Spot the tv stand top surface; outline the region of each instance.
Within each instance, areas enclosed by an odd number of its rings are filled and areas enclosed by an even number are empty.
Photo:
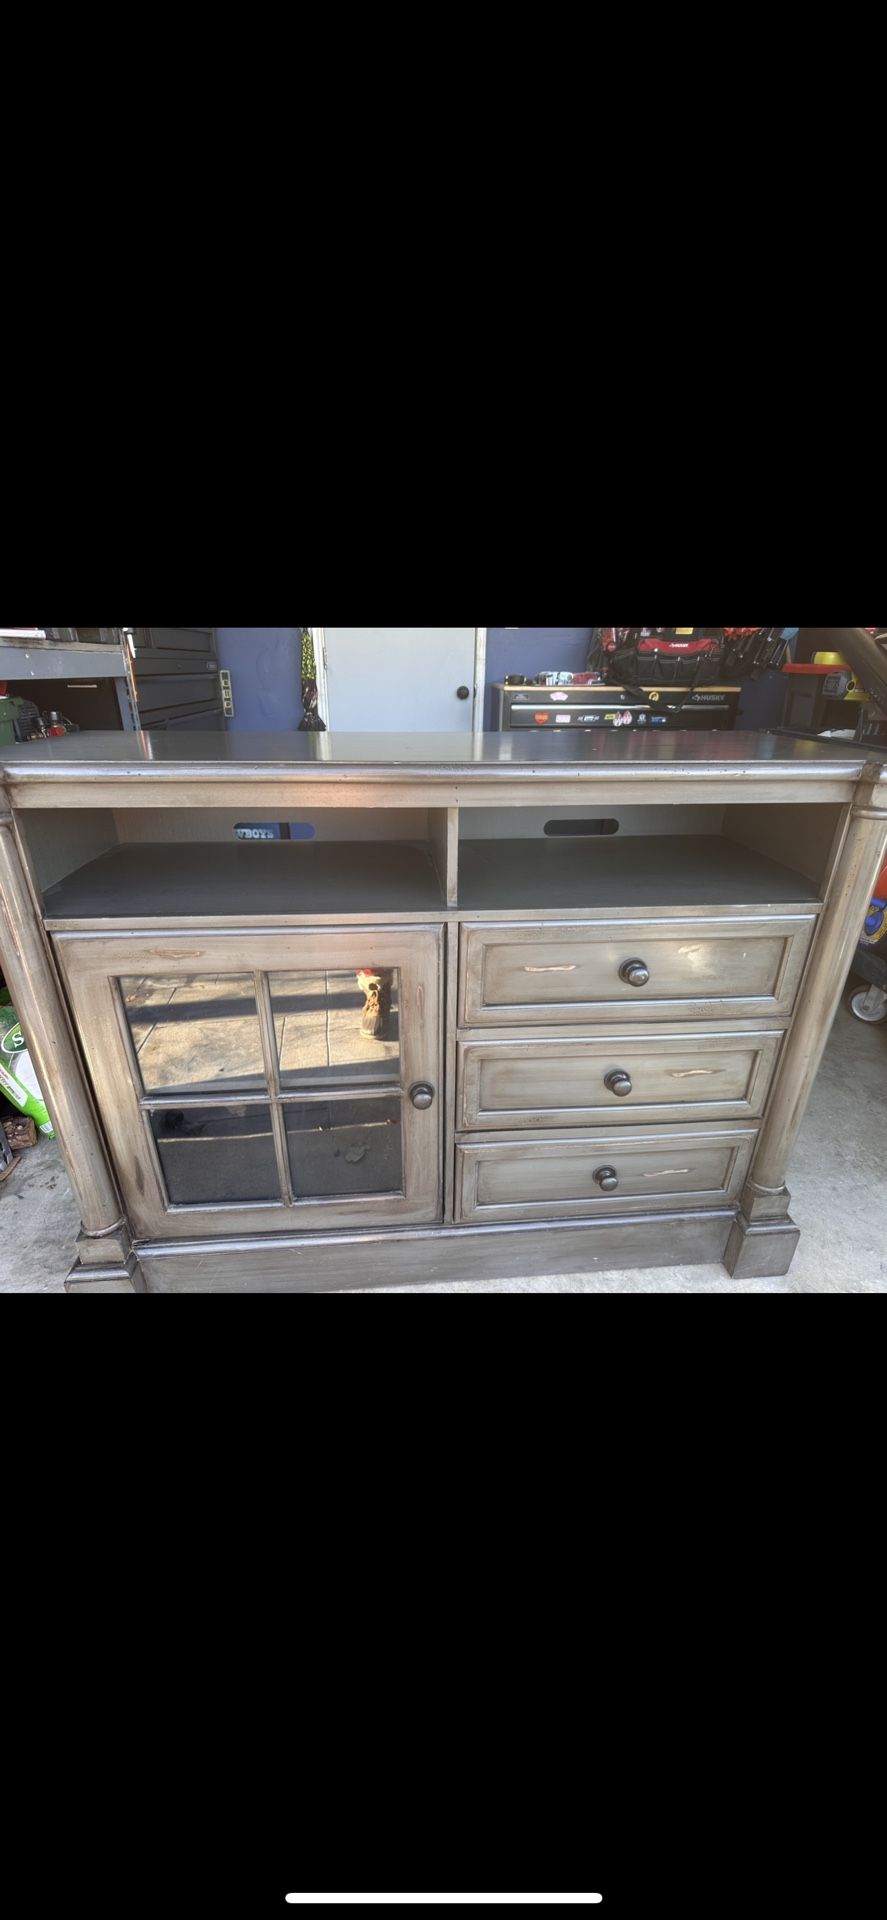
[[[322,805],[407,804],[436,806],[487,801],[521,804],[571,790],[577,799],[593,787],[596,801],[606,788],[623,796],[677,800],[717,797],[722,800],[769,798],[849,799],[862,776],[887,783],[887,765],[844,743],[790,738],[773,734],[675,731],[660,734],[586,733],[554,735],[425,733],[303,734],[84,733],[0,749],[0,773],[15,807],[225,805],[231,798],[241,805],[251,789],[257,801],[288,791]]]
[[[210,772],[249,768],[365,770],[451,771],[460,775],[473,768],[511,772],[517,767],[607,767],[631,764],[651,768],[712,765],[725,769],[760,766],[810,770],[820,767],[857,775],[867,760],[866,751],[843,742],[799,739],[766,732],[707,732],[574,734],[536,735],[437,733],[131,733],[83,732],[48,740],[0,748],[0,767],[15,781],[33,771],[36,776],[82,773],[87,767],[132,768],[140,773],[188,770]]]

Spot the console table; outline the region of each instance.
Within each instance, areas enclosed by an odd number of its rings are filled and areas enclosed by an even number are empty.
[[[887,844],[887,766],[844,744],[740,733],[559,735],[87,735],[0,749],[0,956],[83,1219],[69,1291],[299,1291],[722,1260],[740,1278],[784,1274],[800,1234],[790,1216],[785,1167]]]

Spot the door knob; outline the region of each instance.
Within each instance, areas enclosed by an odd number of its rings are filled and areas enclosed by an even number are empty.
[[[593,1177],[595,1181],[603,1191],[608,1192],[615,1190],[618,1186],[618,1177],[615,1170],[610,1167],[602,1167],[594,1171]]]
[[[645,962],[641,959],[634,958],[626,961],[619,967],[619,977],[625,982],[636,988],[642,987],[649,982],[650,974]]]
[[[456,691],[457,697],[461,700],[467,700],[470,696],[470,689],[466,684],[458,687]]]
[[[414,1107],[419,1110],[426,1110],[431,1107],[434,1097],[434,1088],[426,1083],[416,1083],[411,1087],[409,1096]]]
[[[632,1092],[632,1082],[629,1074],[623,1070],[615,1069],[605,1075],[604,1084],[613,1094],[619,1097],[624,1097]]]

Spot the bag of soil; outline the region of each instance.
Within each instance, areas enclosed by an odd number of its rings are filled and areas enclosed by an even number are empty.
[[[37,1081],[15,1009],[4,993],[0,1007],[0,1087],[12,1104],[34,1120],[39,1132],[50,1138],[55,1138],[54,1130]]]

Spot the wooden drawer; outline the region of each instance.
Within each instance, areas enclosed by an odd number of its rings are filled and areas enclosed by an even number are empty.
[[[775,916],[647,919],[574,923],[463,923],[461,931],[460,1026],[571,1023],[589,1019],[647,1021],[652,1019],[784,1016],[791,1011],[816,919],[809,911]],[[634,961],[649,977],[636,986],[622,973]]]
[[[628,1038],[471,1041],[459,1043],[457,1128],[466,1131],[523,1127],[636,1125],[640,1122],[662,1123],[744,1121],[761,1115],[783,1035],[778,1031],[716,1034],[653,1034]]]
[[[756,1135],[756,1128],[651,1128],[636,1132],[617,1131],[570,1135],[545,1133],[495,1140],[461,1140],[456,1147],[456,1216],[459,1221],[487,1223],[658,1211],[687,1205],[714,1206],[735,1197],[743,1184]],[[608,1190],[599,1183],[603,1176],[615,1175],[616,1185]]]

